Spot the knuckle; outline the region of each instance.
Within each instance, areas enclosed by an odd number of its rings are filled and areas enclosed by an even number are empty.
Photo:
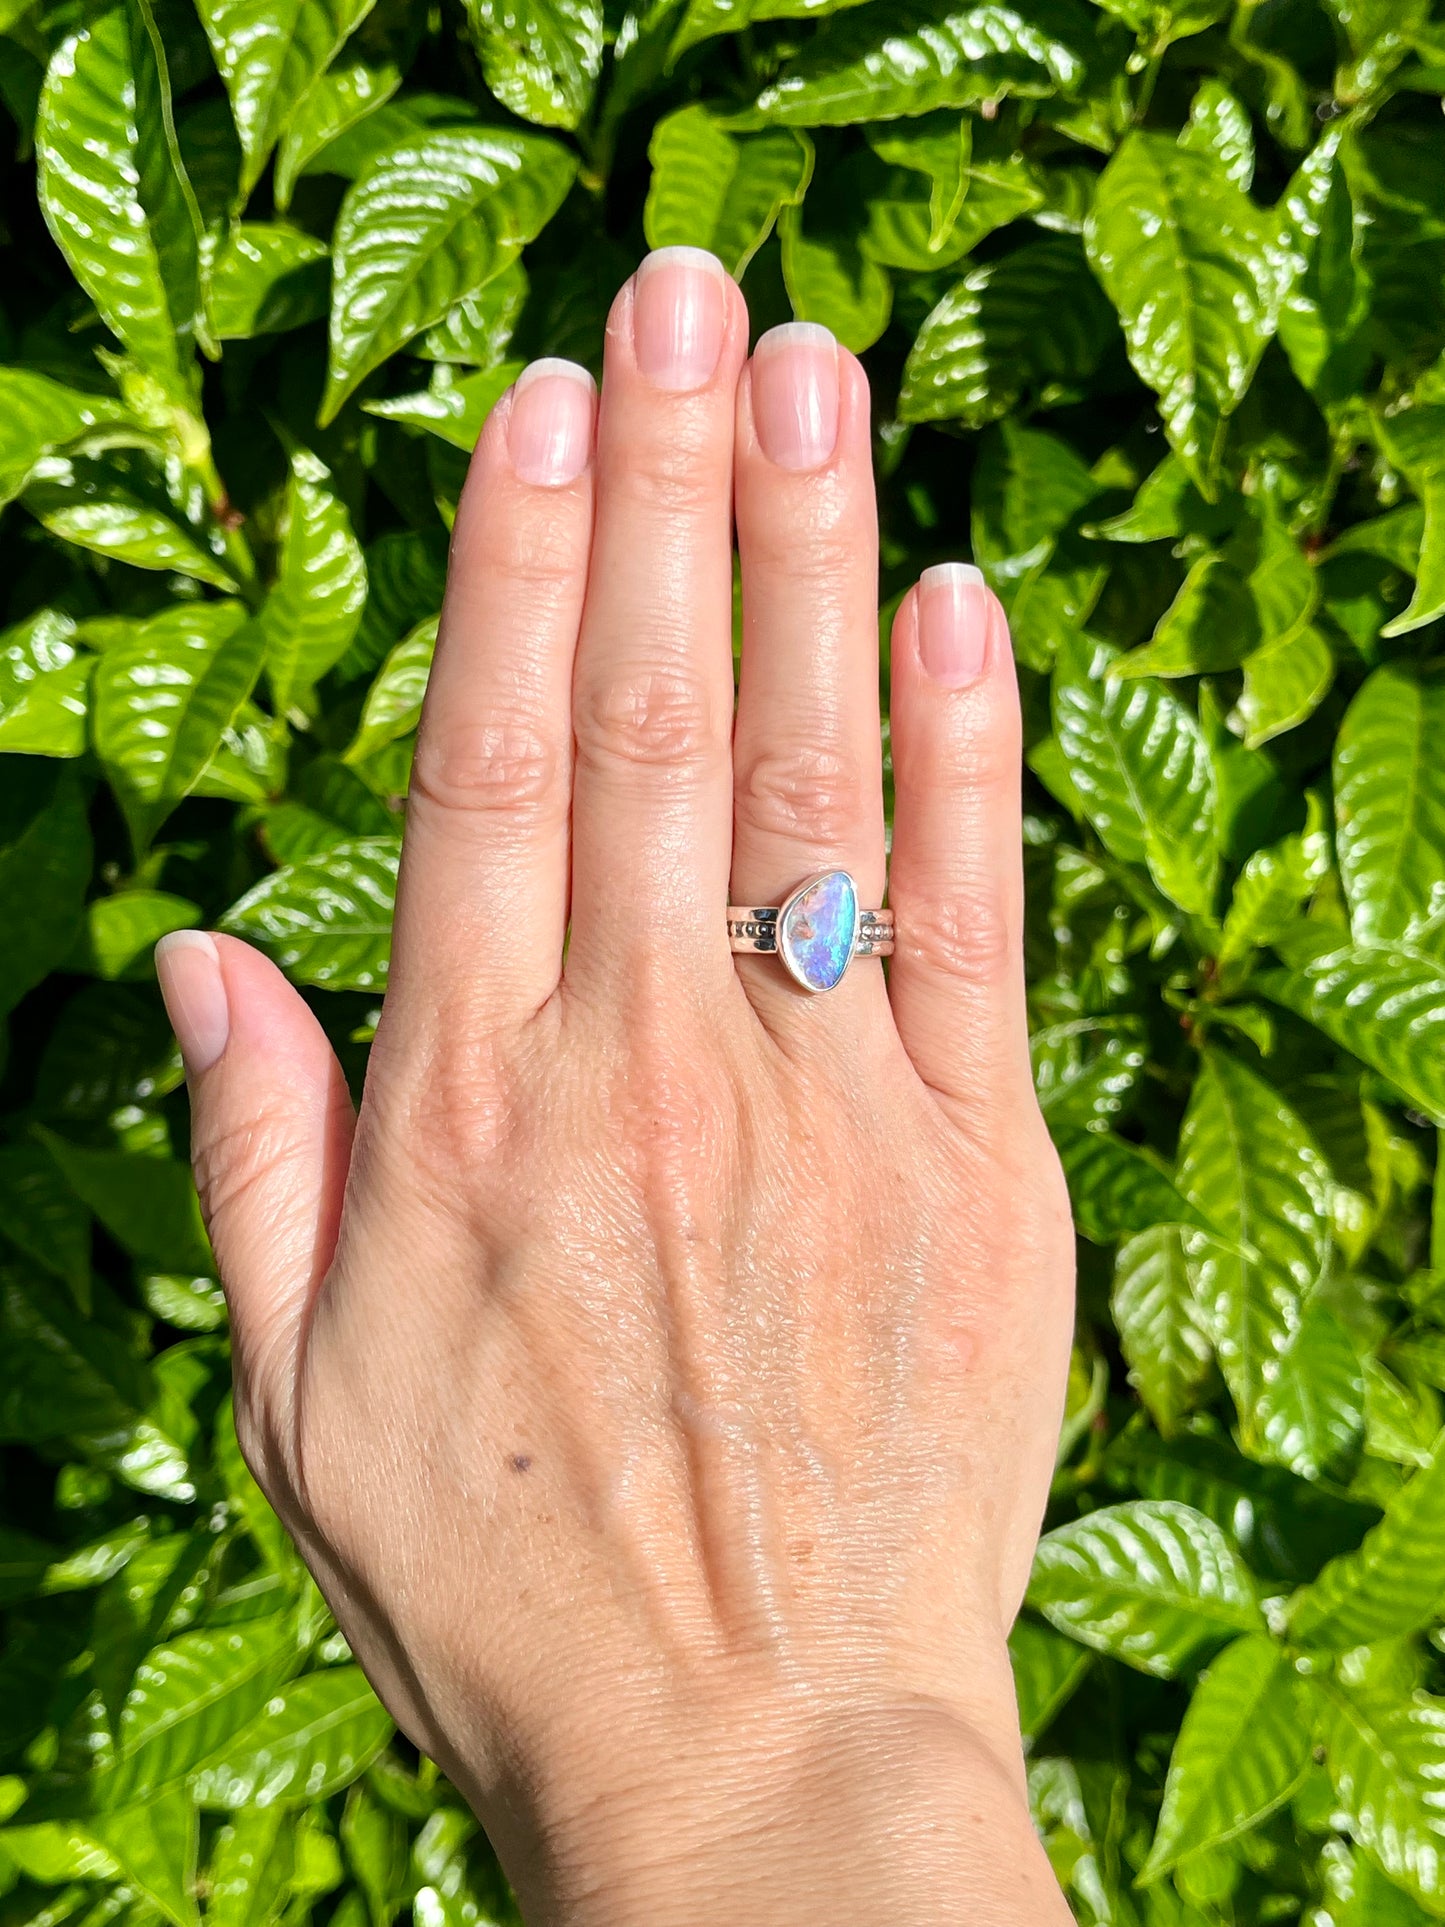
[[[579,760],[596,765],[659,767],[684,765],[719,754],[725,740],[717,705],[697,678],[675,672],[649,671],[579,689],[574,724]]]
[[[411,774],[411,795],[423,804],[450,813],[538,813],[555,804],[565,792],[564,759],[560,748],[529,722],[493,720],[442,725],[424,721]]]
[[[941,894],[934,898],[909,897],[896,905],[897,949],[902,956],[938,974],[980,986],[994,986],[1021,962],[1020,938],[997,895],[985,889]]]
[[[799,837],[826,847],[845,846],[855,842],[870,816],[868,787],[862,772],[852,760],[833,751],[800,749],[763,752],[738,769],[735,806],[739,822],[754,832],[782,837]]]
[[[660,523],[669,520],[691,521],[717,514],[726,493],[725,467],[714,437],[678,429],[676,423],[658,424],[658,433],[639,436],[627,447],[625,459],[609,470],[607,487],[648,520]]]

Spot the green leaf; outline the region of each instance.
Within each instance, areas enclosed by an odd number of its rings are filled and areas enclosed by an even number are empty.
[[[224,539],[195,490],[174,463],[164,463],[146,449],[115,449],[99,457],[44,456],[34,465],[22,500],[50,533],[108,559],[148,570],[174,571],[228,591],[236,586],[226,558]]]
[[[0,1012],[9,1011],[68,954],[80,925],[83,899],[90,877],[92,847],[83,792],[70,767],[51,762],[0,757],[0,926],[6,930],[5,969],[0,981]]]
[[[0,1149],[0,1234],[21,1253],[67,1284],[79,1308],[87,1309],[89,1301],[91,1243],[89,1218],[84,1206],[64,1182],[57,1165],[42,1145],[23,1139]]]
[[[101,1433],[124,1428],[148,1394],[146,1373],[118,1343],[114,1328],[96,1318],[85,1318],[59,1282],[9,1268],[0,1270],[0,1332],[6,1345],[7,1373],[0,1387],[0,1438],[7,1440],[44,1440],[72,1433]]]
[[[0,752],[68,758],[82,754],[86,746],[88,697],[93,658],[74,647],[75,622],[57,610],[42,609],[27,621],[0,634]]]
[[[1085,812],[1107,847],[1122,861],[1147,866],[1160,888],[1185,911],[1207,915],[1212,907],[1219,866],[1216,781],[1208,749],[1195,717],[1163,687],[1147,680],[1123,682],[1106,673],[1117,656],[1107,645],[1079,638],[1065,645],[1053,684],[1054,733]]]
[[[1337,130],[1330,130],[1300,166],[1284,195],[1281,240],[1290,258],[1287,296],[1280,314],[1280,338],[1298,380],[1326,405],[1357,392],[1367,354],[1351,345],[1368,308],[1369,286],[1361,266],[1361,234]]]
[[[1213,1349],[1194,1298],[1179,1225],[1160,1224],[1140,1231],[1124,1244],[1116,1257],[1111,1309],[1132,1384],[1166,1438],[1177,1431],[1183,1418],[1193,1409],[1210,1375]]]
[[[294,1869],[293,1824],[283,1806],[258,1806],[237,1814],[231,1822],[219,1829],[206,1877],[208,1927],[263,1927],[281,1911]]]
[[[167,1159],[78,1146],[46,1131],[43,1140],[73,1191],[123,1248],[156,1267],[182,1272],[215,1272],[189,1165]]]
[[[1321,1274],[1329,1247],[1328,1170],[1304,1123],[1276,1091],[1236,1058],[1218,1049],[1205,1052],[1181,1133],[1179,1187],[1220,1235],[1191,1234],[1185,1242],[1196,1295],[1237,1410],[1246,1447],[1258,1453],[1266,1446],[1270,1391],[1285,1351],[1299,1328],[1302,1304]]]
[[[210,270],[208,293],[211,328],[218,339],[249,339],[259,335],[285,332],[326,315],[329,302],[329,252],[325,244],[300,230],[281,223],[239,223],[232,227]]]
[[[1261,650],[1289,644],[1303,631],[1318,607],[1319,592],[1313,569],[1286,530],[1272,516],[1247,526],[1221,550],[1206,551],[1193,566],[1173,603],[1160,620],[1149,643],[1119,661],[1113,673],[1126,676],[1147,674],[1168,677],[1214,673],[1235,667]]]
[[[1264,995],[1301,1016],[1392,1083],[1433,1120],[1445,1120],[1445,1061],[1440,1040],[1445,1033],[1445,962],[1399,945],[1328,948],[1299,962],[1295,968],[1261,975],[1256,984]]]
[[[289,207],[296,183],[315,162],[323,166],[327,149],[333,142],[366,119],[394,95],[402,80],[401,70],[393,61],[364,59],[338,61],[314,80],[283,129],[276,149],[273,190],[276,207],[283,212]]]
[[[437,638],[439,617],[431,617],[418,624],[404,639],[393,647],[369,689],[357,733],[345,754],[348,762],[359,762],[387,744],[411,733],[418,724]]]
[[[1421,672],[1409,663],[1390,663],[1369,676],[1352,703],[1336,739],[1334,762],[1336,845],[1354,936],[1362,945],[1412,939],[1445,912],[1445,764],[1438,760],[1445,730],[1445,675]]]
[[[1316,1479],[1332,1473],[1348,1474],[1365,1434],[1365,1383],[1359,1356],[1351,1336],[1323,1299],[1316,1295],[1303,1305],[1298,1326],[1280,1355],[1258,1407],[1265,1445],[1271,1457],[1303,1478]]]
[[[1255,148],[1252,124],[1247,110],[1222,80],[1211,78],[1202,84],[1195,96],[1188,122],[1180,137],[1180,144],[1187,149],[1212,155],[1218,159],[1232,183],[1247,193],[1252,183],[1255,167]]]
[[[957,420],[964,427],[977,428],[1017,411],[1024,395],[1045,406],[1065,398],[1091,375],[1116,332],[1112,312],[1089,273],[1076,239],[1055,235],[972,270],[934,309],[921,328],[905,365],[899,401],[899,416],[906,421]]]
[[[375,157],[348,190],[338,218],[333,245],[333,300],[330,329],[330,369],[321,419],[328,422],[354,387],[402,344],[443,317],[455,303],[501,273],[556,212],[571,185],[577,162],[560,144],[542,137],[499,129],[427,133],[404,139]]]
[[[1070,0],[1035,0],[1026,12],[989,0],[977,5],[955,0],[903,0],[882,19],[866,7],[831,18],[779,78],[759,95],[756,111],[764,120],[797,126],[833,126],[917,116],[936,109],[962,107],[1014,93],[1032,97],[1075,88],[1082,79],[1090,29],[1086,14]]]
[[[176,146],[165,52],[147,0],[126,0],[59,43],[48,67],[35,130],[40,204],[55,242],[107,326],[143,365],[179,394],[183,390],[200,308],[200,217]]]
[[[1335,673],[1334,654],[1319,628],[1308,626],[1256,650],[1243,665],[1244,687],[1229,722],[1241,733],[1248,748],[1255,749],[1298,726],[1314,713],[1330,689]]]
[[[1349,1685],[1337,1678],[1313,1682],[1327,1769],[1354,1838],[1376,1858],[1384,1870],[1436,1913],[1445,1894],[1445,1821],[1440,1816],[1438,1787],[1445,1770],[1445,1704],[1420,1692],[1405,1700],[1381,1689]]]
[[[521,117],[538,124],[575,129],[588,111],[601,65],[603,38],[603,10],[597,0],[509,0],[505,6],[494,0],[467,0],[468,17],[488,87],[502,104]]]
[[[193,1795],[200,1806],[234,1811],[257,1804],[310,1804],[355,1781],[389,1738],[394,1726],[358,1667],[350,1666],[325,1670],[294,1681],[269,1701],[261,1715],[204,1763],[191,1781]]]
[[[488,370],[503,362],[527,300],[529,285],[525,269],[519,260],[484,287],[464,297],[412,347],[411,352],[433,361],[465,364]]]
[[[1107,1132],[1054,1126],[1053,1134],[1070,1190],[1078,1230],[1096,1243],[1109,1243],[1159,1224],[1201,1224],[1206,1222],[1183,1196],[1167,1173],[1145,1153],[1127,1141]]]
[[[345,505],[332,489],[330,471],[308,451],[298,447],[292,451],[277,575],[254,625],[260,632],[268,681],[278,714],[305,697],[351,645],[366,598],[366,569],[362,550],[354,535]]]
[[[298,982],[336,989],[378,990],[385,987],[400,841],[393,837],[360,838],[274,873],[250,890],[226,913],[221,928],[261,945]]]
[[[1310,798],[1310,821],[1304,831],[1251,854],[1235,882],[1218,955],[1222,963],[1247,955],[1251,949],[1271,944],[1294,926],[1302,906],[1329,871],[1330,850],[1316,799]]]
[[[457,377],[449,367],[438,367],[428,390],[415,394],[362,404],[368,413],[421,429],[470,454],[493,407],[522,370],[521,362],[510,362]]]
[[[683,53],[706,39],[725,33],[741,33],[754,24],[777,19],[809,18],[833,13],[849,5],[860,4],[862,0],[689,0],[668,51],[668,65],[675,66]]]
[[[733,277],[740,280],[757,249],[770,234],[783,207],[800,203],[812,174],[813,152],[807,136],[783,129],[751,134],[731,134],[703,105],[694,103],[662,118],[655,127],[647,150],[653,170],[643,217],[648,246],[692,245],[714,252]]]
[[[340,1825],[340,1834],[348,1866],[365,1898],[373,1927],[388,1927],[402,1903],[407,1881],[408,1835],[404,1820],[383,1803],[362,1780],[350,1790]]]
[[[828,221],[821,202],[816,212],[786,205],[778,219],[784,281],[795,317],[825,326],[853,353],[862,353],[884,333],[892,310],[892,284],[886,271],[861,250],[859,235],[851,227]]]
[[[76,957],[76,966],[108,980],[133,975],[148,981],[152,975],[151,954],[158,939],[173,930],[194,927],[202,921],[197,904],[164,891],[130,890],[95,899],[87,908],[85,932]]]
[[[1021,1616],[1014,1624],[1008,1640],[1021,1726],[1026,1742],[1034,1741],[1041,1735],[1084,1679],[1092,1663],[1089,1651],[1045,1625]]]
[[[1177,1502],[1137,1501],[1101,1509],[1044,1535],[1036,1555],[1028,1599],[1059,1630],[1146,1673],[1169,1678],[1233,1635],[1264,1630],[1252,1579],[1223,1533],[1205,1515]]]
[[[1428,1461],[1390,1498],[1382,1518],[1357,1548],[1331,1560],[1315,1581],[1295,1594],[1290,1603],[1289,1626],[1293,1638],[1321,1651],[1340,1652],[1417,1632],[1438,1619],[1445,1596],[1445,1438],[1438,1439]]]
[[[96,668],[93,709],[96,750],[125,813],[137,849],[144,848],[173,809],[193,789],[256,682],[264,655],[265,636],[238,603],[180,603],[163,611],[105,652]]]
[[[123,405],[111,397],[71,388],[31,368],[0,367],[0,508],[21,493],[32,469],[42,456],[82,436],[88,430],[123,423],[130,419]]]
[[[1157,391],[1170,442],[1206,499],[1213,500],[1224,424],[1246,394],[1265,345],[1275,329],[1285,270],[1269,223],[1233,181],[1216,155],[1183,148],[1161,135],[1136,131],[1126,137],[1102,177],[1085,234],[1091,262],[1121,318],[1133,363],[1143,379]]]
[[[239,193],[244,201],[255,185],[276,142],[311,85],[324,71],[372,6],[374,0],[291,0],[281,9],[264,0],[199,0],[198,9],[231,104],[244,159]]]
[[[886,124],[866,130],[870,147],[885,163],[922,174],[929,181],[929,218],[928,249],[933,254],[942,250],[954,231],[971,184],[972,119],[947,109],[911,121]]]
[[[1271,1638],[1257,1635],[1237,1640],[1216,1658],[1202,1676],[1187,1709],[1171,1759],[1158,1825],[1141,1881],[1154,1881],[1187,1855],[1224,1844],[1256,1826],[1295,1792],[1311,1762],[1311,1738],[1290,1659]]]
[[[176,1927],[198,1927],[199,1917],[194,1888],[198,1835],[197,1811],[184,1789],[178,1787],[126,1811],[93,1816],[87,1829],[112,1856],[132,1884]]]

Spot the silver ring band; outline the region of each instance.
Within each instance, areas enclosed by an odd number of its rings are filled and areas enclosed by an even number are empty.
[[[731,952],[778,955],[800,988],[816,994],[837,987],[854,956],[885,956],[894,953],[894,919],[892,910],[861,908],[853,878],[845,871],[831,871],[808,877],[778,906],[729,906],[726,914]]]

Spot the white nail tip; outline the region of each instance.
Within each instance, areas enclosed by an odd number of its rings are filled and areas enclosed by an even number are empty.
[[[804,321],[793,321],[772,327],[760,337],[753,351],[755,359],[759,354],[795,347],[826,348],[836,355],[837,343],[832,332],[820,324]]]
[[[541,379],[558,376],[572,380],[594,392],[596,385],[591,373],[581,365],[567,359],[554,357],[545,357],[529,363],[517,377],[514,386],[514,393],[519,393]]]
[[[932,587],[958,589],[968,586],[985,586],[985,578],[981,570],[971,563],[946,562],[931,566],[922,571],[919,579],[920,587]]]
[[[166,933],[156,942],[156,953],[157,957],[185,949],[203,950],[215,960],[219,955],[212,935],[205,931],[186,928]]]
[[[718,258],[706,250],[686,245],[671,245],[654,250],[644,257],[637,272],[639,279],[663,267],[688,267],[705,270],[722,282],[727,279],[726,272]]]

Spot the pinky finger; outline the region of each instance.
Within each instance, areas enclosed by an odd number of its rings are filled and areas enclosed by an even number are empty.
[[[898,932],[889,989],[897,1028],[917,1071],[946,1104],[968,1113],[1007,1093],[1029,1088],[1027,1020],[1024,995],[1021,824],[1021,727],[1014,664],[1003,610],[973,566],[954,562],[927,570],[898,610],[892,644],[892,733],[895,785],[895,825],[889,894]]]

